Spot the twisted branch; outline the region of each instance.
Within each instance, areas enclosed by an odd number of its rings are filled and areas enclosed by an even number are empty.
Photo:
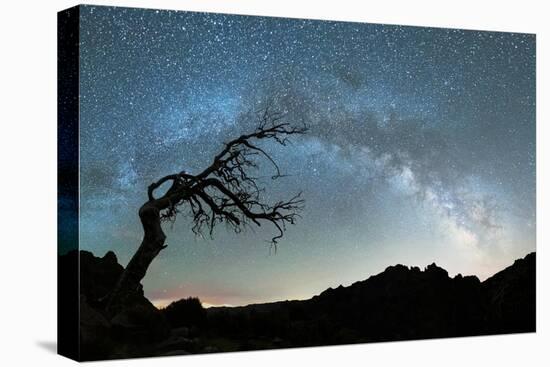
[[[222,150],[215,156],[211,165],[195,176],[184,171],[163,177],[148,187],[148,199],[161,213],[161,219],[174,221],[181,208],[184,204],[193,222],[192,231],[201,236],[205,227],[212,236],[214,227],[220,223],[225,223],[236,232],[240,232],[245,226],[252,224],[260,227],[263,221],[273,224],[278,232],[270,241],[274,246],[283,235],[287,224],[294,224],[303,208],[304,201],[299,193],[288,200],[269,204],[262,200],[262,194],[266,189],[259,186],[258,179],[249,173],[258,168],[258,158],[262,157],[271,163],[275,170],[272,179],[284,177],[275,161],[258,143],[264,140],[271,140],[286,147],[292,135],[301,135],[307,132],[307,126],[294,126],[282,121],[285,115],[267,108],[257,115],[257,128],[251,133],[242,135],[226,143]],[[171,180],[172,184],[165,194],[157,199],[154,194],[159,187]]]

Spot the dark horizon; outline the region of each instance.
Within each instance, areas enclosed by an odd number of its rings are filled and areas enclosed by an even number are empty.
[[[417,265],[397,264],[389,265],[382,271],[368,275],[351,283],[345,284],[339,284],[335,286],[327,286],[324,290],[301,299],[282,299],[274,301],[262,302],[239,305],[213,305],[205,304],[201,302],[204,308],[236,308],[249,306],[266,304],[284,302],[301,301],[310,300],[315,297],[328,290],[335,289],[341,287],[346,288],[354,284],[366,281],[370,278],[381,274],[389,268],[399,266],[403,266],[409,269],[418,268],[422,271],[426,271],[427,268],[433,265],[446,271],[446,269],[442,268],[436,263],[431,263],[424,266]],[[452,274],[448,273],[450,278],[454,278],[458,276],[466,277],[473,276],[477,278],[482,283],[500,273],[513,265],[516,261],[537,253],[533,251],[517,258],[511,263],[498,270],[494,273],[483,279],[481,279],[474,274],[468,274],[460,273]],[[179,299],[173,300],[173,302],[187,298],[201,298],[191,295],[187,295]],[[159,309],[165,308],[170,303],[163,305],[159,305],[152,303]]]
[[[255,304],[239,307],[216,307],[204,309],[197,298],[182,299],[160,310],[156,308],[139,292],[133,296],[133,301],[109,322],[103,318],[105,314],[101,307],[103,295],[114,286],[124,270],[111,252],[101,259],[86,251],[75,252],[60,257],[61,270],[79,258],[82,281],[80,290],[81,300],[81,353],[78,360],[89,360],[178,355],[365,343],[519,333],[532,333],[536,331],[536,253],[530,253],[482,283],[474,276],[449,277],[446,270],[432,264],[423,269],[398,265],[391,266],[381,273],[347,287],[330,288],[308,300],[281,300],[275,303]]]

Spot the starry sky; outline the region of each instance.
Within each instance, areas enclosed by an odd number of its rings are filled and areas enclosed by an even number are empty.
[[[251,113],[268,103],[286,114],[287,122],[307,122],[311,131],[285,147],[267,143],[261,146],[272,154],[287,177],[271,181],[272,166],[263,162],[256,173],[268,189],[264,198],[271,203],[302,191],[306,206],[298,223],[288,228],[274,255],[267,241],[276,232],[269,226],[236,234],[219,225],[211,238],[193,236],[189,218],[179,216],[174,224],[165,224],[168,247],[154,260],[143,282],[146,296],[159,306],[183,297],[198,296],[205,305],[241,305],[258,302],[308,298],[328,288],[360,281],[396,263],[423,266],[435,262],[453,274],[475,274],[482,280],[535,249],[535,35],[356,23],[121,8],[85,6],[81,8],[80,55],[80,246],[100,256],[112,249],[124,266],[140,244],[142,231],[136,210],[147,200],[146,186],[163,176],[184,170],[198,174],[228,140],[255,127]]]

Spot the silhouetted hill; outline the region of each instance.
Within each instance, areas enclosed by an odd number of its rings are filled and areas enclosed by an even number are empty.
[[[486,280],[483,284],[484,293],[488,299],[487,321],[489,330],[495,333],[503,333],[526,332],[535,331],[536,325],[536,253],[531,253],[524,258],[516,260],[514,264]]]
[[[80,332],[82,359],[87,360],[115,358],[277,348],[464,336],[535,331],[535,284],[536,254],[532,253],[483,282],[476,277],[458,275],[450,279],[446,270],[432,264],[423,269],[401,265],[391,266],[381,273],[346,287],[330,288],[308,300],[298,301],[285,301],[236,307],[217,307],[204,310],[195,297],[175,302],[163,310],[158,310],[144,297],[142,289],[138,289],[127,308],[109,319],[102,310],[104,298],[115,284],[123,269],[112,251],[100,259],[89,252],[80,251],[81,292],[80,297]],[[60,257],[60,266],[74,263],[70,257],[79,256],[76,251]]]
[[[482,283],[476,276],[457,276],[450,278],[445,270],[432,263],[423,270],[416,267],[409,267],[402,265],[391,266],[381,273],[347,287],[330,288],[309,300],[279,302],[231,308],[225,307],[206,309],[210,327],[220,334],[243,339],[260,337],[269,340],[277,340],[277,346],[300,346],[402,340],[526,332],[535,331],[535,253],[532,253]]]
[[[74,272],[68,273],[62,269],[73,265],[75,257],[80,256],[80,306],[79,310],[80,322],[79,336],[81,345],[79,356],[81,360],[90,360],[147,356],[157,355],[154,345],[170,336],[170,326],[162,314],[148,299],[144,297],[142,288],[137,289],[126,308],[112,317],[108,317],[103,309],[105,299],[109,292],[115,285],[124,269],[118,262],[116,255],[111,251],[107,252],[104,257],[100,258],[87,251],[72,251],[59,257],[60,274],[68,274],[72,279]]]

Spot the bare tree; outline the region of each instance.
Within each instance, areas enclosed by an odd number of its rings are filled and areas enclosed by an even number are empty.
[[[283,235],[286,224],[294,224],[303,203],[301,192],[287,200],[269,204],[262,201],[262,192],[266,189],[259,185],[259,179],[251,175],[251,171],[258,167],[258,159],[263,157],[274,166],[273,179],[283,177],[278,165],[269,154],[258,143],[263,140],[271,140],[285,147],[290,136],[307,133],[306,125],[297,127],[283,121],[284,115],[279,112],[274,112],[268,107],[257,114],[257,127],[252,133],[242,135],[226,143],[222,150],[214,158],[212,164],[198,174],[194,175],[184,171],[162,177],[148,187],[148,201],[141,206],[139,213],[144,232],[143,239],[139,248],[130,261],[107,300],[107,312],[113,315],[125,305],[133,294],[138,290],[149,266],[165,245],[166,236],[160,224],[164,221],[174,221],[177,215],[184,210],[189,214],[192,220],[192,231],[196,234],[202,234],[205,229],[211,234],[217,224],[226,223],[236,232],[240,232],[245,226],[252,225],[261,226],[262,222],[272,224],[277,231],[271,240],[272,245],[276,247],[277,242]],[[155,197],[155,191],[167,183],[171,183],[170,188],[160,197]]]

